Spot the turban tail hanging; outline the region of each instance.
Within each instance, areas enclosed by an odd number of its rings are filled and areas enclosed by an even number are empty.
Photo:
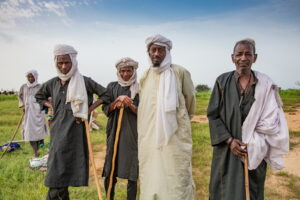
[[[65,81],[70,80],[67,91],[66,102],[67,103],[71,102],[72,113],[73,111],[73,116],[76,117],[84,119],[88,119],[88,99],[84,80],[83,76],[79,73],[77,59],[76,60],[77,52],[72,46],[60,44],[54,47],[54,55],[55,65],[57,70],[58,76],[62,81]],[[57,56],[59,56],[60,55],[69,55],[71,59],[72,63],[72,67],[70,71],[66,74],[61,73],[59,69],[57,67]]]

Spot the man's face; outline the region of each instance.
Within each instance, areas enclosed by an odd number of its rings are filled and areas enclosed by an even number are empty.
[[[128,81],[132,76],[134,72],[133,69],[133,67],[129,66],[128,67],[124,67],[119,70],[120,75],[121,77],[124,81]]]
[[[33,75],[31,73],[27,75],[27,79],[31,84],[34,83],[35,79]]]
[[[67,53],[67,55],[61,55],[57,56],[57,67],[61,73],[66,74],[71,70],[72,66],[72,62],[70,57]]]
[[[164,59],[166,55],[166,50],[164,46],[160,46],[155,44],[152,44],[150,47],[148,52],[151,60],[154,66],[155,67],[159,67],[162,62]]]
[[[253,47],[249,44],[238,44],[235,49],[234,52],[231,57],[233,62],[236,66],[236,70],[240,73],[245,73],[250,72],[252,64],[255,63],[257,56],[258,55],[254,53]]]

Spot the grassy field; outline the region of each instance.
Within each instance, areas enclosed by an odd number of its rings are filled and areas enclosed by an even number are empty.
[[[45,173],[38,170],[33,170],[29,168],[29,161],[33,155],[32,149],[28,143],[21,143],[22,149],[11,153],[7,153],[0,162],[0,200],[11,200],[15,199],[24,200],[39,200],[44,199],[47,193],[47,189],[44,185],[44,179]],[[208,199],[208,188],[210,171],[211,159],[212,158],[209,133],[208,124],[192,123],[193,145],[193,176],[196,186],[196,200]],[[18,103],[15,96],[6,96],[0,95],[0,145],[4,144],[8,142],[18,123],[22,112],[18,107]],[[288,199],[297,199],[300,195],[300,178],[286,173],[282,173],[269,172],[268,176],[275,176],[280,179],[284,180],[281,186],[289,190]],[[81,200],[85,199],[90,200],[97,199],[97,194],[93,178],[90,179],[90,187],[70,188],[70,195],[71,199]],[[101,111],[97,121],[101,124],[99,131],[92,131],[92,137],[93,149],[95,152],[102,151],[105,144],[105,133],[106,119]],[[287,91],[281,91],[282,98],[285,104],[285,111],[293,111],[300,102],[300,90],[289,90]],[[197,93],[197,109],[196,114],[205,114],[210,95],[210,92]],[[115,199],[120,200],[126,199],[126,182],[121,180],[116,189],[117,193]],[[276,189],[267,187],[266,192],[266,199],[284,199]],[[290,132],[293,138],[300,138],[299,132]],[[46,154],[48,150],[46,147],[41,150],[41,154]],[[15,140],[21,140],[20,130]],[[103,183],[101,178],[102,191],[103,193]],[[48,137],[45,142],[49,141]],[[297,142],[294,146],[299,144]]]

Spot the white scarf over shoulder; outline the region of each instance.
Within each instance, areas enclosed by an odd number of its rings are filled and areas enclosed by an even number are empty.
[[[256,169],[263,159],[269,164],[271,168],[278,170],[284,168],[284,163],[283,156],[289,152],[289,133],[287,124],[282,107],[282,103],[277,88],[269,77],[261,73],[254,71],[256,78],[257,76],[258,81],[255,88],[255,101],[252,106],[249,113],[242,126],[242,141],[247,144],[248,157],[249,161],[249,170]]]
[[[84,119],[88,119],[88,99],[84,80],[83,76],[80,74],[77,65],[78,65],[76,57],[77,56],[77,52],[72,46],[60,44],[54,47],[54,53],[55,65],[57,70],[58,76],[61,80],[66,81],[70,79],[68,86],[66,98],[66,103],[71,103],[71,107],[73,112],[73,116],[76,117]],[[70,57],[72,62],[72,67],[70,71],[66,74],[62,74],[57,67],[57,56],[62,55],[67,55],[67,53]]]
[[[147,38],[146,42],[148,49],[151,44],[161,45],[165,47],[166,51],[166,55],[159,67],[154,67],[150,57],[149,60],[152,69],[155,73],[160,74],[160,79],[158,92],[157,103],[156,128],[157,148],[161,148],[166,145],[167,145],[172,135],[174,135],[178,128],[177,118],[176,117],[176,110],[179,105],[177,90],[176,77],[174,72],[171,67],[172,61],[170,53],[170,49],[172,48],[172,42],[168,39],[160,35],[157,35]]]

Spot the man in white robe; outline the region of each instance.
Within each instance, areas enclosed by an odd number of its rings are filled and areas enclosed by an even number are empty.
[[[36,93],[39,89],[40,85],[38,82],[38,74],[36,70],[31,70],[26,73],[27,83],[22,85],[19,92],[19,108],[23,108],[24,114],[22,136],[24,141],[29,141],[33,149],[35,158],[39,156],[38,149],[39,149],[39,145],[44,143],[44,139],[47,135],[47,131],[46,122],[44,114],[40,109],[39,105],[36,101],[34,97]]]
[[[155,35],[146,39],[150,67],[145,72],[140,81],[140,102],[138,112],[138,148],[140,191],[140,200],[190,200],[194,199],[194,183],[192,177],[192,165],[191,161],[192,155],[192,140],[190,120],[195,111],[195,93],[193,83],[189,72],[184,68],[178,65],[172,64],[170,52],[173,43],[162,35]]]

